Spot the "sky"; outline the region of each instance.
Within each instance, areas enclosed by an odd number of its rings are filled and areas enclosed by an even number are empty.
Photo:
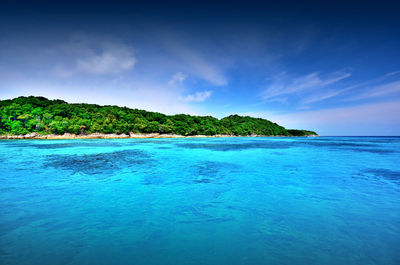
[[[0,15],[0,99],[8,99],[20,96],[44,96],[51,99],[61,99],[73,103],[78,102],[125,106],[170,114],[182,113],[198,115],[210,115],[220,118],[233,114],[265,118],[289,128],[316,130],[321,135],[400,135],[400,4],[395,1],[266,1],[262,3],[250,1],[173,1],[109,2],[59,1],[6,1],[1,2]]]

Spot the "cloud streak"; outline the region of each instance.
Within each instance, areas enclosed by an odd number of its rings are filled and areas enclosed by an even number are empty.
[[[201,92],[195,92],[197,93],[187,95],[183,97],[180,97],[180,100],[190,102],[202,102],[211,97],[212,93],[212,91],[205,91]]]
[[[365,82],[360,83],[341,89],[332,89],[318,93],[312,95],[301,102],[304,106],[305,105],[318,102],[326,100],[346,93],[349,94],[352,92],[358,95],[345,97],[344,100],[347,101],[353,101],[365,99],[377,98],[393,94],[400,92],[400,81],[386,80],[396,78],[400,71],[394,71],[386,74],[378,78],[373,79]]]
[[[349,73],[345,73],[337,72],[329,74],[328,77],[322,77],[318,72],[314,72],[297,78],[292,79],[288,77],[286,73],[283,73],[273,80],[272,84],[268,88],[262,92],[261,96],[263,100],[268,101],[276,100],[278,98],[282,96],[297,94],[302,92],[306,92],[312,90],[318,90],[325,87],[332,85],[345,79],[352,75]]]
[[[169,52],[173,54],[175,58],[179,59],[183,65],[185,71],[195,76],[203,79],[216,86],[226,86],[228,83],[228,79],[224,74],[221,68],[216,64],[211,62],[213,60],[208,60],[198,51],[188,45],[185,45],[175,39],[171,38],[171,34],[168,36],[164,36],[164,43]]]
[[[181,72],[177,72],[177,73],[173,75],[171,79],[169,80],[168,85],[171,86],[177,86],[181,85],[188,76],[188,75]]]
[[[356,96],[346,99],[349,100],[357,100],[375,98],[386,96],[400,92],[400,81],[396,81],[392,82],[380,85],[364,90],[365,92],[361,93]]]

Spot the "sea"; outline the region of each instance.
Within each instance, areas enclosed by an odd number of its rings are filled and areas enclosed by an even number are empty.
[[[59,140],[0,140],[0,265],[82,265],[86,264],[101,265],[126,264],[149,265],[224,265],[247,264],[334,265],[368,264],[400,265],[400,137],[233,137],[229,138],[117,139]]]

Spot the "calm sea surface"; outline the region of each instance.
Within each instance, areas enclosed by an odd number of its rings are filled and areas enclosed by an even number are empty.
[[[319,137],[315,138],[236,138],[83,140],[0,140],[0,264],[56,265],[61,264],[91,264],[95,265],[130,264],[148,265],[235,264],[336,264],[340,265],[359,264],[400,265],[400,138],[380,137]]]

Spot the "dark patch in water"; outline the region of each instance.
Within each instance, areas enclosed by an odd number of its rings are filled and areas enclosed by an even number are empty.
[[[9,145],[10,148],[20,147],[21,148],[27,148],[48,149],[61,149],[65,148],[86,147],[92,148],[95,147],[115,147],[122,146],[122,143],[120,143],[110,140],[98,141],[100,140],[88,140],[84,142],[73,142],[76,140],[68,140],[68,142],[58,143],[47,143],[49,142],[44,143],[18,142]],[[53,140],[48,140],[51,141],[55,141]]]
[[[344,142],[373,143],[393,143],[398,142],[400,141],[400,137],[352,137],[346,138],[336,137],[332,138],[328,137],[322,137],[320,138],[315,138],[314,141],[329,141]]]
[[[150,175],[146,174],[143,179],[143,184],[146,185],[160,185],[164,184],[165,180],[158,176],[154,175]]]
[[[391,154],[397,152],[396,150],[382,148],[379,141],[372,141],[364,142],[356,140],[352,140],[358,142],[344,141],[332,141],[328,139],[326,140],[322,140],[312,139],[314,140],[302,141],[298,141],[293,145],[305,148],[309,146],[314,147],[330,148],[332,150],[336,150],[340,151],[343,150],[357,152],[364,152],[378,154]],[[384,143],[386,142],[381,142]]]
[[[191,216],[200,217],[210,217],[210,215],[206,214],[205,211],[208,208],[201,205],[196,205],[192,206],[183,206],[175,207],[175,209],[171,212],[175,215]]]
[[[199,184],[207,184],[211,183],[216,184],[224,184],[228,182],[227,177],[238,170],[238,166],[234,164],[223,162],[208,161],[204,161],[190,168],[188,172],[190,175],[190,179],[192,183]]]
[[[92,175],[97,174],[102,174],[119,170],[126,167],[135,166],[135,167],[148,164],[153,162],[150,156],[146,152],[139,150],[125,150],[121,151],[84,155],[50,155],[46,157],[48,162],[44,165],[58,169],[70,170],[76,173],[80,172],[86,174]]]
[[[400,185],[400,171],[396,171],[387,169],[374,168],[376,169],[370,169],[364,170],[359,173],[359,175],[364,176],[370,177],[371,176],[385,179],[391,181],[392,181]]]
[[[255,141],[256,142],[238,143],[228,143],[224,142],[216,143],[180,143],[176,145],[179,147],[191,149],[205,149],[213,151],[237,151],[251,149],[282,149],[289,148],[294,146],[293,142],[267,141],[263,142],[259,142]]]
[[[171,144],[171,140],[177,140],[175,139],[166,139],[154,138],[151,138],[147,139],[130,139],[132,140],[126,143],[130,145],[143,144],[157,144],[155,145],[164,144]]]
[[[206,223],[220,223],[234,220],[231,216],[221,216],[214,211],[215,205],[211,204],[197,204],[195,205],[183,205],[174,208],[171,212],[174,216],[179,216],[178,222],[183,224]]]
[[[347,148],[359,148],[366,152],[373,149],[367,149],[376,147],[380,146],[374,143],[352,142],[338,141],[334,141],[327,139],[321,140],[317,138],[313,139],[298,139],[298,138],[288,141],[286,137],[282,141],[274,139],[268,139],[263,138],[259,139],[251,140],[244,142],[238,142],[234,139],[229,141],[199,142],[191,142],[187,143],[181,142],[176,143],[176,146],[183,148],[192,149],[205,149],[213,151],[238,151],[252,149],[286,149],[296,147],[316,147],[340,149]],[[380,152],[385,152],[385,150]]]
[[[200,179],[196,179],[192,182],[197,183],[210,183],[213,181],[210,179],[206,178],[202,178]]]
[[[172,149],[172,147],[160,146],[162,147],[157,147],[157,149],[164,149],[162,150],[167,149]]]
[[[337,147],[341,148],[343,147],[347,148],[356,147],[373,147],[377,146],[375,144],[365,143],[346,142],[336,141],[317,141],[312,140],[308,141],[297,141],[296,143],[301,146],[306,146],[325,147],[332,147],[336,148]]]
[[[372,149],[364,148],[348,148],[347,150],[353,151],[356,152],[365,152],[377,154],[388,154],[395,153],[396,151],[388,149],[382,149],[376,148]]]

